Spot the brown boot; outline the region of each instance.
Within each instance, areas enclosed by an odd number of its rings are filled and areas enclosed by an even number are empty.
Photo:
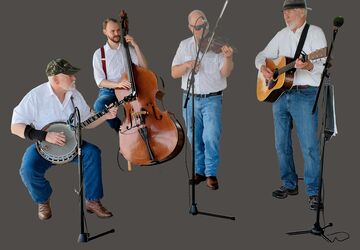
[[[113,216],[113,214],[109,211],[102,205],[100,201],[87,201],[86,199],[86,208],[87,212],[91,213],[95,213],[99,218],[108,218]]]
[[[48,202],[38,204],[38,216],[40,220],[46,220],[52,217],[52,213],[50,205],[50,200],[46,201]]]
[[[206,180],[207,178],[205,176],[198,174],[196,174],[194,180],[194,184],[197,185]],[[191,178],[189,181],[190,186],[191,185],[192,185],[193,180]]]
[[[208,176],[206,182],[207,180],[207,185],[210,189],[215,190],[217,190],[219,188],[218,181],[216,177],[217,176]]]

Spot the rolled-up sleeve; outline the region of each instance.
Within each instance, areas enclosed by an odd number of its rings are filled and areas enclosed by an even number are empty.
[[[97,85],[99,86],[100,82],[106,79],[105,73],[104,72],[102,66],[100,50],[99,48],[98,50],[96,50],[93,56],[93,68],[94,78]]]

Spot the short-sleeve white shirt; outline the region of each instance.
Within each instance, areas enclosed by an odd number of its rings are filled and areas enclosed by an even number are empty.
[[[55,94],[49,82],[46,82],[36,87],[26,94],[19,104],[14,108],[12,118],[12,124],[23,123],[28,125],[32,124],[37,129],[41,129],[48,124],[52,122],[66,122],[75,109],[70,99],[72,95],[74,104],[79,109],[81,121],[88,119],[92,114],[91,110],[86,102],[80,92],[75,89],[67,92],[64,101],[61,103]]]
[[[220,71],[223,66],[224,62],[224,57],[222,53],[217,54],[209,50],[203,57],[199,71],[195,76],[194,89],[194,94],[207,94],[224,90],[227,86],[227,82],[226,77],[221,76]],[[196,57],[197,47],[194,37],[191,37],[181,41],[174,58],[171,66],[179,65],[191,60],[195,60]],[[181,87],[183,90],[187,90],[187,80],[191,70],[188,70],[182,77],[182,82]],[[202,52],[201,51],[199,57],[202,57]]]

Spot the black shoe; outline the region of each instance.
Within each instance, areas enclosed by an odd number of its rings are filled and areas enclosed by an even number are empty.
[[[319,206],[321,211],[322,210],[324,209],[324,206],[322,202],[320,204],[318,196],[314,195],[316,196],[310,196],[309,199],[309,206],[310,210],[317,210]]]
[[[279,199],[283,199],[287,197],[289,195],[297,195],[298,193],[298,187],[297,187],[294,189],[289,189],[284,186],[281,186],[280,188],[272,192],[272,196]]]
[[[198,174],[196,174],[194,179],[194,184],[197,185],[206,180],[207,178],[205,176]],[[192,182],[193,180],[191,179],[190,178],[189,183],[191,186],[193,182]]]

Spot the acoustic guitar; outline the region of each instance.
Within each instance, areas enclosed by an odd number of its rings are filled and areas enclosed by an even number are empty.
[[[273,78],[267,81],[259,69],[257,79],[257,99],[261,102],[274,102],[286,91],[292,88],[293,84],[295,60],[292,58],[282,56],[274,60],[270,59],[266,59],[266,66],[273,71]],[[305,61],[308,60],[314,60],[322,58],[327,56],[327,47],[319,49],[307,55],[303,53],[302,54],[301,60]]]

